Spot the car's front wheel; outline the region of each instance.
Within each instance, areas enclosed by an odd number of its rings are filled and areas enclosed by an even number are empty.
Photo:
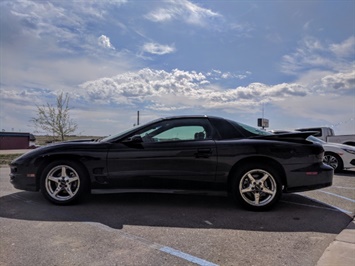
[[[55,204],[61,205],[65,205],[70,204],[76,202],[84,197],[88,191],[88,181],[84,169],[77,163],[69,161],[56,161],[49,164],[44,170],[41,177],[40,184],[42,193],[46,199]]]
[[[232,183],[232,194],[235,200],[243,207],[250,210],[259,211],[268,210],[274,206],[280,198],[282,191],[282,186],[278,172],[273,168],[267,165],[248,164],[238,169],[235,173],[234,179]]]

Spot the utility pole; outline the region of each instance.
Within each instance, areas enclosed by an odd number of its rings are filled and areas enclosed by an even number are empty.
[[[137,127],[139,124],[139,111],[137,111]]]
[[[261,127],[262,127],[263,130],[265,130],[265,128],[269,127],[269,120],[264,118],[264,103],[262,103],[262,118],[258,118],[257,121],[258,126]]]

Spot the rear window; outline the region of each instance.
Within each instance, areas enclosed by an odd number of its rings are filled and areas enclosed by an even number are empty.
[[[210,118],[209,117],[210,121],[217,130],[219,134],[222,139],[229,139],[244,138],[245,136],[237,129],[230,123],[226,120],[224,119],[220,119]]]
[[[259,129],[245,124],[229,120],[230,123],[240,131],[242,132],[242,134],[248,137],[254,136],[258,136],[273,135],[273,134],[264,130]]]
[[[245,138],[263,135],[273,135],[273,134],[263,130],[247,125],[230,120],[225,119],[211,118],[210,119],[211,122],[218,131],[219,134],[222,139],[236,139]]]

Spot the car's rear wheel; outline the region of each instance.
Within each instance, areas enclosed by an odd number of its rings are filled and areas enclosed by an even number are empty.
[[[65,205],[74,203],[83,198],[87,194],[88,190],[88,181],[86,175],[86,171],[77,163],[69,161],[56,161],[49,164],[44,170],[42,174],[40,183],[41,187],[41,191],[45,198],[51,202],[55,204],[61,205]]]
[[[278,171],[271,167],[265,164],[257,165],[259,164],[248,164],[241,167],[235,172],[235,176],[232,185],[232,194],[235,200],[243,207],[250,210],[259,211],[268,210],[274,206],[280,198],[282,191],[282,186]]]
[[[323,159],[323,162],[328,165],[332,167],[336,173],[343,170],[343,162],[339,155],[330,152],[326,152]]]

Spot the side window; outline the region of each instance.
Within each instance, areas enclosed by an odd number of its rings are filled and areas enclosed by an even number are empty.
[[[162,132],[162,133],[156,135],[155,137],[158,142],[167,141],[177,141],[186,140],[205,139],[205,131],[203,127],[201,126],[195,126],[191,125],[193,126],[177,126]]]
[[[140,135],[145,143],[161,142],[182,141],[200,140],[207,139],[211,139],[212,135],[212,128],[207,119],[192,119],[184,119],[170,120],[159,122],[147,128],[145,128],[134,134],[136,135]]]

